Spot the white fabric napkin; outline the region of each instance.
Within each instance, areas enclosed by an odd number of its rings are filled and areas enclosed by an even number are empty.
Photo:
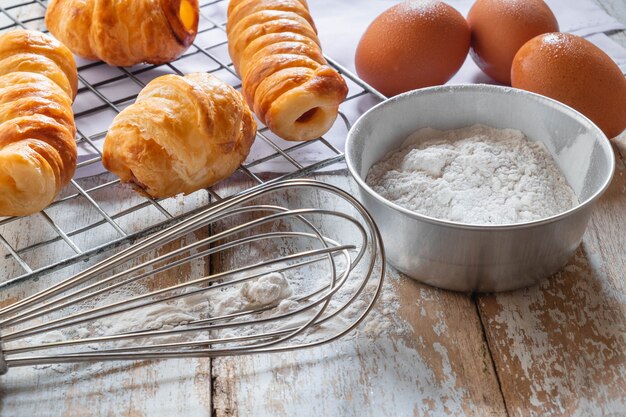
[[[309,0],[309,7],[316,23],[325,53],[354,73],[354,53],[360,37],[372,20],[386,9],[400,2],[396,0]],[[591,0],[547,0],[559,23],[561,31],[569,32],[586,37],[612,57],[626,74],[626,50],[603,33],[610,31],[626,29],[624,25],[608,14]],[[451,84],[470,83],[494,83],[491,79],[481,72],[469,56],[460,70],[450,81]],[[332,156],[328,148],[321,144],[310,144],[298,151],[294,151],[289,154],[302,165],[306,166]],[[367,96],[342,104],[342,110],[352,123],[360,115],[379,101]],[[105,117],[96,115],[88,120],[80,120],[78,124],[83,131],[97,132],[105,130],[113,115]],[[343,151],[347,128],[340,119],[325,138],[337,148]],[[294,170],[294,165],[280,158],[258,165],[254,171],[287,172]],[[207,58],[199,53],[185,59],[184,66],[178,63],[176,67],[183,67],[186,71],[205,70]],[[220,22],[224,22],[227,2],[221,2],[216,5],[201,9],[204,16]],[[264,142],[257,140],[252,149],[248,162],[257,160],[274,152],[272,148]],[[474,0],[449,0],[447,2],[466,16]],[[79,170],[78,176],[87,176],[102,172],[103,168],[98,163],[89,165]],[[94,150],[89,146],[81,146],[79,150],[79,160],[83,161],[94,157]],[[274,140],[283,149],[293,145],[280,139]],[[77,103],[75,107],[83,107],[91,105],[86,99],[79,97],[82,103]],[[229,74],[222,72],[219,75],[236,82]],[[205,36],[214,36],[218,31],[208,31]],[[98,139],[95,145],[101,148],[103,139]],[[97,98],[91,97],[93,105],[99,104]],[[349,83],[353,92],[358,88],[354,84]],[[201,34],[197,40],[201,44],[204,40]],[[127,89],[128,85],[118,87]],[[161,75],[158,71],[154,76]]]

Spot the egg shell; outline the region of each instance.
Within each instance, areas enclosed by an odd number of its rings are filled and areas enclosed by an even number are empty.
[[[538,36],[530,40],[520,48],[514,59],[511,71],[512,86],[547,96],[572,107],[591,119],[611,139],[626,129],[626,79],[617,65],[607,54],[590,42],[576,35],[560,33],[552,33]]]
[[[446,83],[459,69],[463,63],[469,50],[470,34],[467,22],[459,12],[450,6],[440,1],[410,1],[395,5],[384,12],[375,19],[366,30],[357,47],[355,61],[357,72],[362,79],[387,96],[392,96],[411,90]]]
[[[470,54],[475,62],[485,73],[498,82],[509,85],[511,81],[510,73],[513,60],[516,53],[527,41],[541,34],[552,32],[557,32],[559,28],[557,20],[552,12],[543,0],[479,0],[474,3],[468,14],[467,20],[471,31],[471,45]]]

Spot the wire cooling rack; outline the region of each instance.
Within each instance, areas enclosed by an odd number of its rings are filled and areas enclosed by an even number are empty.
[[[0,218],[0,287],[30,278],[35,278],[136,240],[165,227],[192,213],[242,191],[241,187],[229,186],[228,181],[252,188],[267,182],[303,176],[343,162],[344,153],[324,137],[313,141],[300,143],[287,142],[278,138],[261,125],[252,152],[256,157],[245,161],[234,176],[206,190],[199,191],[189,196],[160,200],[139,196],[109,173],[85,178],[85,173],[101,173],[101,150],[99,144],[106,135],[106,127],[122,109],[133,103],[138,93],[151,79],[166,73],[180,74],[203,71],[215,74],[238,89],[241,85],[227,52],[227,43],[224,29],[226,18],[223,10],[227,0],[200,0],[200,21],[198,35],[194,43],[182,57],[172,63],[161,65],[140,65],[129,68],[111,67],[101,62],[91,62],[78,59],[79,89],[74,108],[77,130],[77,143],[87,156],[79,159],[77,174],[55,203],[40,213],[24,218]],[[44,21],[46,1],[0,0],[0,33],[22,27],[46,32]],[[328,62],[341,73],[349,84],[350,92],[341,109],[349,102],[359,100],[361,112],[385,98],[328,56]],[[342,110],[332,131],[345,135],[359,112],[351,115]],[[112,194],[125,202],[121,205],[110,203]],[[274,169],[279,163],[281,174],[269,175],[265,173]],[[149,222],[136,220],[145,218],[155,219]]]

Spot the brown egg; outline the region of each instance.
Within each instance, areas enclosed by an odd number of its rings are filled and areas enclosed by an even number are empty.
[[[485,73],[498,82],[506,84],[511,84],[510,72],[513,59],[519,48],[532,38],[543,33],[557,32],[559,28],[556,18],[543,0],[479,0],[474,3],[468,14],[467,20],[471,31],[471,48],[470,53],[474,61]]]
[[[547,96],[562,102],[581,112],[599,126],[609,138],[615,137],[626,128],[626,79],[619,68],[612,59],[592,43],[575,35],[559,33],[552,33],[538,36],[529,41],[521,47],[514,59],[511,71],[512,86]]]
[[[370,25],[362,37],[356,51],[355,61],[357,72],[362,79],[387,96],[391,96],[411,90],[429,86],[444,84],[456,73],[463,63],[469,50],[470,34],[466,21],[458,11],[443,2],[426,0],[404,2],[390,8],[377,17]]]

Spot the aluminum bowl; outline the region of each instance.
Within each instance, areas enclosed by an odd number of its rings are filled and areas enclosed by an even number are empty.
[[[595,203],[609,185],[615,168],[615,157],[609,141],[599,128],[581,114],[567,106],[545,97],[517,89],[486,85],[459,85],[428,88],[399,95],[372,108],[355,123],[347,136],[346,159],[349,170],[359,186],[361,200],[377,222],[382,234],[389,262],[400,271],[417,280],[441,288],[459,291],[505,291],[532,285],[560,270],[574,253],[581,241]],[[391,151],[399,148],[408,135],[421,128],[429,127],[442,130],[460,128],[478,123],[498,128],[511,128],[521,130],[529,137],[545,144],[580,201],[576,207],[552,217],[525,223],[498,225],[473,225],[436,219],[410,211],[383,198],[364,182],[371,166]]]

